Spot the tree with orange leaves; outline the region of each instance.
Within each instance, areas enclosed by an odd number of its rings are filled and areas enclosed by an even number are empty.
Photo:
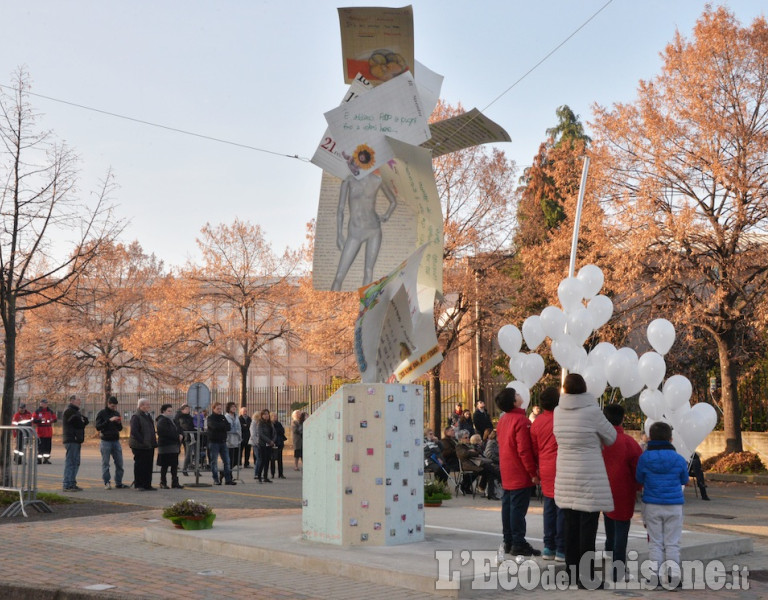
[[[604,170],[601,198],[614,226],[613,241],[628,269],[624,276],[628,301],[648,317],[662,316],[676,322],[678,332],[704,332],[712,342],[719,360],[722,408],[727,452],[742,451],[740,415],[737,381],[742,367],[761,347],[760,332],[765,330],[768,258],[768,25],[762,17],[744,28],[726,8],[707,8],[696,24],[691,40],[678,33],[662,54],[662,72],[650,81],[641,81],[635,102],[596,108],[594,155]]]
[[[152,354],[147,349],[138,347],[132,339],[136,325],[152,310],[154,289],[164,277],[162,262],[153,255],[146,255],[137,241],[127,245],[116,243],[103,243],[96,257],[89,263],[67,295],[57,303],[44,307],[27,323],[22,333],[25,341],[22,345],[30,375],[38,387],[51,392],[69,384],[71,379],[78,376],[85,380],[94,375],[102,381],[105,402],[112,393],[115,374],[129,372],[158,378],[161,373],[145,360],[145,355]]]
[[[445,355],[463,346],[495,335],[508,291],[503,273],[508,264],[512,249],[514,187],[516,167],[500,149],[474,146],[433,159],[433,170],[442,208],[444,239],[443,264],[443,281],[444,297],[435,300],[435,325],[441,352]],[[435,431],[442,431],[440,375],[442,364],[430,370],[430,426]],[[465,113],[461,105],[454,107],[440,101],[431,117],[433,123]]]

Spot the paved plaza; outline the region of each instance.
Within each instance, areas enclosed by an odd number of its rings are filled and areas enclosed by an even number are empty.
[[[74,497],[138,505],[146,510],[66,519],[30,521],[18,516],[1,522],[0,598],[18,599],[143,598],[233,599],[252,598],[414,599],[419,598],[500,598],[519,593],[528,598],[542,598],[553,593],[578,599],[594,596],[632,598],[666,597],[678,593],[693,598],[768,598],[768,546],[768,487],[741,483],[711,484],[712,502],[697,500],[691,487],[686,490],[683,558],[721,561],[728,573],[721,590],[646,591],[642,590],[562,591],[530,590],[482,589],[482,578],[474,578],[472,557],[494,555],[500,541],[500,503],[472,497],[454,498],[438,508],[426,508],[426,542],[392,547],[343,548],[301,541],[301,479],[286,455],[286,478],[269,485],[255,482],[252,471],[241,472],[237,487],[209,486],[146,493],[130,489],[105,491],[101,478],[97,446],[85,446],[78,484],[85,489]],[[218,517],[213,530],[197,532],[175,530],[161,515],[161,507],[188,496],[214,505]],[[54,449],[54,465],[41,467],[39,482],[41,491],[60,491],[64,452]],[[541,505],[533,500],[528,519],[528,538],[535,547],[541,547]],[[642,524],[637,513],[630,532],[630,546],[642,559],[647,550]],[[748,589],[726,589],[735,583],[745,584],[739,575],[749,568]],[[439,587],[452,588],[451,579],[460,581],[460,589],[435,589],[439,571],[443,574]],[[130,482],[133,463],[126,454],[126,480]],[[204,473],[199,483],[210,483],[210,473]],[[540,569],[553,564],[537,560]]]

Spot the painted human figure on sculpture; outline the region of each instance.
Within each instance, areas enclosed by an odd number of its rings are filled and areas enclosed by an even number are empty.
[[[341,184],[337,214],[337,246],[341,252],[338,268],[331,287],[331,291],[339,291],[348,272],[363,244],[365,245],[364,275],[362,285],[367,285],[373,281],[373,271],[381,245],[382,237],[381,223],[388,221],[397,206],[396,196],[388,186],[383,184],[381,177],[374,172],[359,181],[350,175]],[[384,214],[380,215],[376,212],[376,199],[380,188],[389,201],[389,207]],[[348,204],[350,215],[347,227],[346,238],[344,232],[344,212]]]

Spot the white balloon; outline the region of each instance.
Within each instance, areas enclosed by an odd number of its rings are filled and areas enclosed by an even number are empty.
[[[605,362],[605,373],[609,384],[613,387],[619,387],[621,383],[624,370],[628,367],[627,359],[617,351],[610,355]]]
[[[546,335],[543,329],[540,316],[536,315],[532,315],[525,319],[522,326],[522,335],[528,348],[533,352],[544,340]]]
[[[637,364],[638,360],[638,356],[636,352],[631,348],[627,347],[623,347],[619,349],[618,348],[617,353],[621,355],[631,364]]]
[[[521,380],[524,368],[524,364],[527,356],[526,354],[521,352],[516,352],[510,359],[509,365],[510,367],[510,371],[516,379]]]
[[[647,330],[647,336],[651,345],[659,354],[664,355],[671,349],[675,339],[675,332],[673,324],[665,319],[656,319],[649,324]]]
[[[664,359],[660,354],[650,351],[643,354],[638,361],[638,369],[641,379],[648,388],[652,390],[657,390],[666,373],[666,364]]]
[[[526,356],[523,365],[523,371],[522,375],[519,379],[530,388],[538,382],[544,374],[545,366],[544,359],[539,355],[534,353]]]
[[[685,462],[689,461],[693,454],[693,451],[689,449],[687,445],[681,437],[676,437],[673,435],[672,443],[678,453],[687,461]]]
[[[561,310],[554,306],[548,306],[540,313],[540,323],[545,334],[553,340],[560,338],[565,334],[565,316]]]
[[[556,361],[565,369],[571,369],[574,362],[576,360],[579,346],[570,335],[563,335],[562,337],[553,341],[551,347],[552,354]]]
[[[569,277],[562,280],[559,284],[557,294],[564,312],[568,313],[574,311],[576,308],[583,307],[582,301],[584,297],[584,286],[582,282],[575,277]]]
[[[592,326],[595,331],[607,323],[610,319],[613,313],[613,303],[609,297],[602,295],[597,295],[589,300],[587,307],[588,314],[589,314],[592,321]]]
[[[611,344],[607,342],[601,342],[590,351],[588,359],[590,365],[599,365],[605,372],[605,365],[609,357],[613,355],[616,351],[616,348]]]
[[[646,389],[641,392],[639,399],[639,405],[643,413],[648,417],[652,419],[661,419],[664,413],[664,398],[662,392],[657,389]]]
[[[685,377],[681,375],[674,375],[666,380],[662,389],[668,411],[676,411],[688,403],[692,393],[692,386],[689,380]]]
[[[632,349],[627,347],[622,347],[611,356],[606,363],[606,373],[608,380],[612,387],[621,387],[627,379],[627,384],[633,382],[627,387],[635,387],[636,383],[634,383],[637,376],[637,364],[638,360],[636,352]],[[639,392],[642,386],[635,391],[635,393]]]
[[[604,276],[602,270],[594,264],[589,264],[581,268],[577,275],[577,279],[582,282],[584,289],[584,297],[588,299],[593,297],[599,292],[603,285],[604,281]]]
[[[672,411],[668,409],[665,409],[664,419],[671,424],[675,431],[678,431],[678,433],[684,429],[686,421],[691,410],[691,406],[687,404],[684,404],[676,410]]]
[[[521,350],[522,336],[518,328],[513,325],[505,325],[498,331],[498,339],[501,349],[510,357]]]
[[[606,388],[607,382],[602,368],[595,365],[588,365],[581,373],[586,383],[588,393],[598,398],[603,394]]]
[[[622,375],[620,387],[621,393],[624,398],[628,398],[637,394],[643,389],[644,384],[639,374],[638,369],[636,364],[629,363]]]
[[[592,332],[593,328],[592,324],[592,320],[586,308],[582,307],[578,307],[567,315],[566,321],[568,334],[572,336],[578,344],[583,344]]]
[[[528,406],[530,402],[530,392],[528,388],[525,384],[520,381],[512,381],[507,384],[507,386],[505,387],[514,389],[520,395],[523,400],[521,407],[525,410]]]
[[[571,365],[569,370],[575,373],[582,374],[588,365],[588,355],[586,351],[582,346],[578,346],[573,357],[572,355]]]
[[[687,414],[680,424],[680,430],[674,430],[682,439],[686,446],[694,451],[700,445],[713,429],[717,423],[718,418],[717,413],[711,405],[702,402],[694,405]]]

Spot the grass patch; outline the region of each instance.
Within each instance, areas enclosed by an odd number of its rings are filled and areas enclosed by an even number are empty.
[[[76,502],[71,498],[54,493],[44,492],[38,492],[37,498],[49,504],[70,504]],[[8,506],[17,501],[19,498],[18,494],[5,491],[0,491],[0,506]]]

